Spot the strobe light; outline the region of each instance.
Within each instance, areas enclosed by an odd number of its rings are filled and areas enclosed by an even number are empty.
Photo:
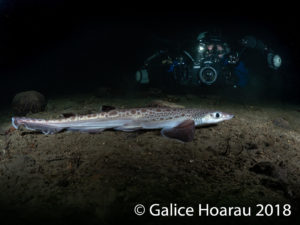
[[[148,84],[149,82],[149,78],[148,71],[145,69],[140,69],[142,70],[138,70],[136,73],[136,81],[141,84]]]
[[[205,44],[203,44],[201,43],[198,47],[198,51],[199,53],[203,53],[205,50],[206,49]]]
[[[269,67],[275,70],[276,70],[281,66],[282,62],[282,60],[280,56],[276,54],[270,53],[269,53],[267,57],[267,59]]]

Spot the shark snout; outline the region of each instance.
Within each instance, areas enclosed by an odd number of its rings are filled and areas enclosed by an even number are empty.
[[[231,114],[224,113],[223,116],[224,120],[229,120],[233,118],[235,117],[233,116],[235,115]]]

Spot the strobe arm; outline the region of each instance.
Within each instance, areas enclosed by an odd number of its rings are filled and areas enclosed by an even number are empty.
[[[148,84],[150,81],[149,75],[147,67],[150,65],[151,61],[160,56],[163,54],[167,53],[167,51],[163,50],[159,50],[145,60],[143,66],[139,69],[137,70],[135,75],[135,79],[138,84]]]
[[[167,53],[167,51],[165,50],[160,50],[156,52],[145,60],[144,63],[145,66],[148,66],[152,60],[163,54]]]

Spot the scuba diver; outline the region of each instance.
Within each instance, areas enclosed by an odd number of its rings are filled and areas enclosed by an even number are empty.
[[[197,44],[189,51],[183,50],[180,54],[176,55],[170,54],[170,51],[166,50],[159,50],[145,60],[143,66],[136,73],[136,80],[138,84],[158,83],[162,84],[166,83],[170,84],[170,82],[179,85],[191,86],[212,85],[230,85],[235,88],[238,87],[244,87],[248,81],[248,70],[245,66],[245,64],[240,58],[245,55],[248,49],[253,49],[261,53],[264,58],[265,56],[268,67],[273,70],[278,70],[282,63],[281,57],[261,41],[252,36],[246,36],[237,42],[235,46],[231,46],[224,40],[219,32],[206,32],[208,31],[200,33],[197,37]],[[157,71],[153,73],[153,68],[160,68],[165,75],[157,76]]]

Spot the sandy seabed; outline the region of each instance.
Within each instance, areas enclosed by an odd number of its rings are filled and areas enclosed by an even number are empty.
[[[252,224],[257,220],[261,224],[286,224],[299,212],[300,186],[300,106],[275,103],[261,104],[247,104],[235,103],[213,96],[172,96],[176,103],[188,107],[204,108],[223,111],[234,114],[235,118],[215,126],[196,129],[194,142],[184,143],[162,137],[159,130],[130,132],[114,131],[106,131],[96,134],[63,132],[53,135],[44,135],[33,131],[11,129],[10,118],[12,114],[8,111],[1,112],[0,125],[0,218],[7,223],[72,224],[122,224],[126,222],[144,224],[162,224],[166,223],[179,224],[199,224],[204,221],[208,224],[220,224],[226,222],[230,224]],[[201,216],[183,217],[157,217],[149,215],[148,209],[154,202],[167,207],[171,203],[187,207],[202,204],[218,207],[243,206],[250,207],[255,211],[257,204],[285,205],[290,203],[292,215],[288,217],[269,216],[257,217],[205,217]],[[151,97],[115,97],[73,96],[50,99],[45,112],[26,115],[35,118],[57,118],[63,113],[75,113],[82,114],[99,112],[101,105],[112,105],[118,108],[145,107],[151,101]],[[134,215],[134,206],[139,203],[147,208],[144,216]]]

